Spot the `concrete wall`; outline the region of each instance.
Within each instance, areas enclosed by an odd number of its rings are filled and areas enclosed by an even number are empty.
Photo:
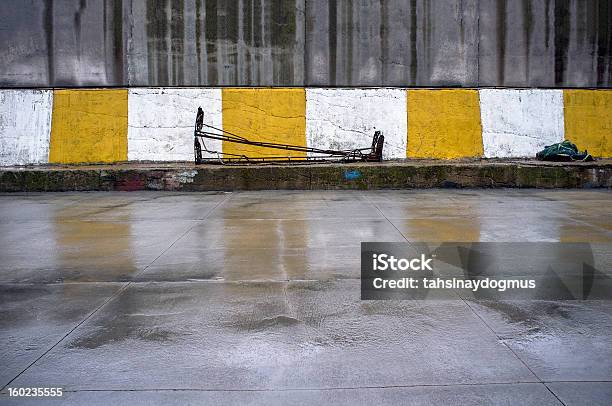
[[[332,86],[463,87],[496,86],[511,87],[612,87],[612,1],[606,0],[233,0],[3,0],[0,12],[0,87],[113,86]]]
[[[385,136],[384,158],[431,158],[440,159],[475,158],[532,157],[546,145],[568,139],[597,157],[612,157],[612,90],[536,89],[477,89],[269,88],[135,88],[117,89],[0,90],[0,166],[46,163],[85,163],[129,161],[189,161],[193,159],[193,126],[197,109],[200,105],[205,111],[204,123],[256,141],[279,142],[311,147],[348,149],[369,147],[374,131],[381,130]],[[275,155],[286,156],[286,151],[273,151],[221,141],[207,141],[207,148],[226,153],[254,156]]]
[[[126,44],[129,31],[129,12],[126,1],[117,0],[3,0],[0,12],[0,57],[3,62],[0,66],[0,86],[12,87],[93,86],[107,86],[124,85],[128,82]]]

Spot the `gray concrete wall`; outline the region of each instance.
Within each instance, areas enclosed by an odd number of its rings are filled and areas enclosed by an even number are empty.
[[[126,73],[127,59],[126,44],[129,27],[129,11],[120,0],[3,0],[0,12],[0,85],[6,87],[87,86],[110,86],[127,84],[128,80]]]
[[[0,14],[0,87],[106,86],[453,86],[572,87],[612,87],[612,0],[241,0],[3,0]]]

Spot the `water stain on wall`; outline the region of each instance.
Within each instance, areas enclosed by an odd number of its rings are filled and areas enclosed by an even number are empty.
[[[296,34],[299,4],[280,0],[268,0],[264,1],[244,0],[225,2],[214,0],[148,0],[146,6],[146,35],[137,35],[138,25],[131,34],[131,52],[139,54],[145,53],[148,73],[146,80],[141,79],[136,69],[130,70],[137,74],[129,81],[139,85],[158,85],[169,86],[192,85],[271,85],[302,83],[301,70],[295,67],[296,60],[303,64],[303,58],[294,58],[301,53]],[[146,40],[146,48],[140,42]]]
[[[608,0],[350,0],[343,1],[311,0],[97,0],[4,0],[0,21],[0,55],[5,63],[0,66],[0,87],[87,86],[427,86],[586,87],[611,87],[612,6]]]

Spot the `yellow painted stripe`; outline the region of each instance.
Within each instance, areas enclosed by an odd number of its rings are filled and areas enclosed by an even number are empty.
[[[565,138],[576,144],[580,150],[586,150],[595,157],[612,157],[612,91],[596,90],[564,90],[564,104]]]
[[[49,161],[55,163],[117,162],[127,160],[128,94],[127,89],[117,89],[107,90],[98,89],[94,90],[54,90],[54,102],[53,106]]]
[[[306,146],[305,121],[306,98],[304,89],[222,89],[222,98],[223,129],[253,141],[262,141]],[[229,154],[243,154],[250,157],[279,156],[303,157],[306,153],[300,152],[264,148],[227,142],[223,142],[223,152]]]
[[[477,90],[408,90],[407,99],[408,129],[407,156],[415,158],[432,158],[449,159],[467,157],[479,157],[483,155],[482,133],[480,119],[479,96]]]

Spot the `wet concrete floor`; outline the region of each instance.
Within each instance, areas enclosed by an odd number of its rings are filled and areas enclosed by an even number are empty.
[[[361,301],[359,286],[360,241],[539,241],[590,242],[607,262],[612,253],[612,192],[600,191],[472,190],[391,191],[194,193],[144,192],[114,193],[0,194],[0,379],[2,404],[41,403],[39,398],[8,398],[8,387],[62,387],[64,397],[44,400],[73,404],[445,404],[612,405],[612,301],[477,301],[469,300]],[[602,270],[612,273],[606,261]]]

